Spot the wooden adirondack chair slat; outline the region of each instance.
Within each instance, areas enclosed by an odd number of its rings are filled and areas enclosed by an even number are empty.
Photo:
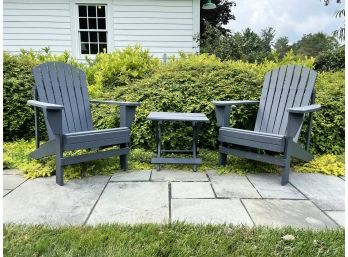
[[[286,104],[288,98],[290,87],[292,81],[294,69],[294,65],[288,65],[285,79],[283,87],[283,90],[281,95],[277,113],[276,118],[275,118],[277,122],[275,122],[272,132],[272,133],[277,134],[279,134],[279,132],[282,122],[285,110]]]
[[[71,115],[72,111],[70,100],[69,92],[68,91],[67,84],[65,76],[63,64],[61,63],[57,63],[56,65],[58,76],[58,83],[61,91],[64,108],[65,118],[66,116],[68,132],[72,132],[76,131],[75,126],[75,122]]]
[[[261,127],[262,120],[263,116],[263,111],[265,107],[268,94],[269,86],[271,78],[272,72],[270,71],[271,72],[267,72],[265,76],[261,94],[260,102],[259,103],[259,107],[255,124],[255,131],[260,131]]]

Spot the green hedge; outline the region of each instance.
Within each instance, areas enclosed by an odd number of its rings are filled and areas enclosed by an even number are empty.
[[[132,146],[141,148],[154,149],[154,128],[152,123],[146,120],[146,116],[152,111],[203,112],[208,116],[210,122],[202,126],[199,146],[210,149],[215,149],[217,145],[217,130],[212,100],[233,99],[259,99],[263,77],[265,72],[283,64],[292,63],[299,63],[312,68],[315,59],[298,58],[289,52],[282,60],[266,61],[261,64],[252,64],[239,61],[221,61],[216,57],[207,55],[189,56],[182,55],[178,60],[171,58],[167,64],[161,63],[139,48],[130,48],[108,55],[103,53],[86,69],[90,83],[90,96],[106,99],[138,101],[143,104],[137,109],[136,118],[132,132]],[[26,106],[26,101],[32,97],[32,88],[33,82],[31,70],[34,65],[47,59],[62,59],[67,62],[74,63],[69,56],[53,57],[47,54],[43,57],[28,53],[17,56],[11,56],[5,53],[4,58],[4,137],[6,141],[33,137],[33,117],[32,110]],[[344,71],[320,73],[316,84],[317,94],[317,102],[323,105],[323,109],[315,115],[312,133],[311,147],[316,154],[327,153],[341,154],[344,150]],[[190,147],[191,137],[191,128],[187,125],[172,123],[165,127],[163,139],[166,148],[183,148]],[[118,126],[118,113],[116,109],[101,105],[93,107],[94,124],[98,128]],[[235,108],[231,117],[231,123],[238,128],[253,129],[256,112],[256,107],[248,106]],[[112,69],[116,62],[119,71],[112,73],[112,77],[103,78]],[[121,71],[125,71],[122,76],[124,83],[119,81]],[[127,56],[126,60],[119,60],[120,56]]]
[[[210,121],[202,126],[199,145],[204,148],[213,149],[217,147],[217,128],[212,100],[235,99],[259,99],[263,77],[266,71],[285,63],[301,63],[308,67],[312,67],[314,59],[307,59],[301,60],[292,58],[290,54],[280,62],[266,62],[260,65],[234,61],[222,62],[213,56],[204,55],[194,56],[183,56],[179,59],[162,66],[151,77],[139,81],[126,87],[119,87],[104,93],[104,98],[118,99],[141,102],[142,104],[137,110],[135,123],[132,130],[133,146],[154,149],[155,145],[153,124],[145,119],[150,111],[204,112]],[[312,132],[311,149],[316,153],[333,153],[338,154],[344,152],[344,73],[339,71],[334,73],[320,73],[316,84],[317,94],[317,103],[323,104],[323,109],[315,115]],[[166,124],[163,139],[164,147],[177,148],[185,148],[190,147],[191,137],[191,127],[179,123]],[[234,127],[252,129],[254,125],[256,111],[255,107],[248,106],[235,108],[232,113],[231,123]],[[101,106],[93,110],[96,123],[101,127],[105,127],[117,125],[115,111]]]
[[[12,55],[6,52],[3,55],[3,101],[4,107],[3,112],[4,116],[3,121],[4,141],[11,141],[21,139],[29,139],[34,137],[34,116],[32,108],[26,104],[27,100],[33,99],[33,92],[34,78],[32,72],[32,67],[45,61],[60,61],[69,63],[84,69],[83,64],[79,64],[70,57],[68,53],[64,53],[58,56],[53,55],[49,53],[49,49],[45,49],[41,51],[36,52],[32,51],[23,51],[18,55]],[[45,131],[43,120],[41,118],[40,128],[41,131]]]

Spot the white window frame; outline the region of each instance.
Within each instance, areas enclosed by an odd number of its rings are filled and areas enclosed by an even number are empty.
[[[79,24],[79,20],[78,5],[104,5],[106,9],[105,18],[106,18],[106,22],[107,42],[107,53],[111,52],[114,48],[113,27],[113,19],[112,0],[106,0],[102,1],[96,0],[81,0],[83,1],[70,0],[71,19],[72,37],[72,55],[79,60],[85,60],[85,56],[86,57],[94,59],[96,55],[94,54],[81,54],[80,33]]]

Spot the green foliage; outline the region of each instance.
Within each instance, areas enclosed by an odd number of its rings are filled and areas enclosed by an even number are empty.
[[[32,107],[30,107],[26,104],[27,100],[33,99],[33,93],[34,79],[32,73],[32,68],[37,65],[45,61],[60,61],[70,63],[83,69],[83,64],[78,64],[75,60],[70,57],[68,53],[64,53],[58,56],[50,54],[49,49],[45,49],[42,51],[26,51],[22,50],[20,54],[16,55],[12,55],[6,52],[3,55],[3,101],[4,107],[3,111],[4,115],[3,121],[4,141],[16,140],[22,138],[28,139],[34,137],[34,117]],[[41,131],[45,131],[43,121],[40,125]]]
[[[299,41],[292,45],[292,48],[297,55],[310,56],[314,57],[318,56],[321,52],[323,52],[336,49],[338,47],[338,43],[336,39],[321,32],[317,32],[319,33],[311,34],[307,34],[302,37]]]
[[[200,44],[200,52],[203,53],[213,54],[223,60],[241,60],[249,62],[262,62],[266,58],[271,58],[271,47],[275,32],[273,28],[269,28],[262,30],[260,36],[248,28],[243,31],[232,34],[223,34],[216,28],[207,23],[205,25],[205,31],[198,40]]]
[[[279,37],[274,44],[274,48],[275,50],[279,55],[281,57],[285,56],[285,55],[290,49],[288,37]]]
[[[329,153],[340,154],[344,151],[345,141],[345,135],[344,131],[345,123],[345,101],[344,97],[345,83],[345,76],[344,71],[339,71],[337,72],[327,72],[319,73],[316,83],[316,103],[322,104],[322,109],[314,115],[314,119],[311,134],[311,150],[312,148],[316,154]],[[305,127],[303,131],[307,128]]]
[[[316,256],[321,257],[344,256],[345,236],[345,229],[325,229],[321,230],[299,229],[289,227],[277,228],[237,226],[225,225],[195,225],[175,222],[170,224],[150,224],[128,225],[113,224],[93,226],[76,226],[52,227],[37,225],[33,226],[8,224],[4,225],[4,256],[38,256],[47,257],[68,256],[101,257],[120,256],[124,257],[137,256],[174,256],[187,257],[192,256],[208,257],[215,256],[236,257],[247,256],[270,257],[286,256],[291,257]],[[289,241],[282,238],[286,235],[294,235],[294,240]]]
[[[335,155],[331,154],[327,154],[318,157],[311,161],[301,166],[299,166],[295,167],[295,169],[301,172],[312,173],[322,173],[328,175],[342,176],[345,175],[345,164],[338,159]]]
[[[345,67],[345,51],[344,46],[342,46],[334,50],[330,50],[323,52],[322,52],[317,56],[314,64],[314,68],[318,71],[332,71],[343,70]]]
[[[97,55],[95,60],[87,70],[87,77],[92,93],[92,97],[98,97],[100,93],[117,87],[130,85],[137,80],[148,77],[159,67],[160,63],[159,59],[151,57],[148,50],[143,49],[138,45],[134,47],[128,47],[124,49],[115,51],[111,53],[100,53]]]

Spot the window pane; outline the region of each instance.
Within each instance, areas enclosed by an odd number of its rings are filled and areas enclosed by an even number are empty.
[[[106,21],[103,17],[102,19],[98,19],[98,29],[106,29]]]
[[[96,6],[88,6],[88,17],[96,17]]]
[[[89,54],[89,44],[87,43],[81,43],[81,54]]]
[[[80,32],[81,38],[81,42],[89,42],[88,37],[88,32]]]
[[[90,47],[90,54],[97,54],[98,52],[98,44],[92,44],[91,42]]]
[[[87,7],[85,6],[81,6],[77,7],[79,8],[79,17],[87,17]]]
[[[87,29],[87,18],[81,18],[80,17],[79,22],[80,29]]]
[[[89,25],[89,29],[97,29],[96,22],[96,18],[90,18],[88,19]]]
[[[107,32],[99,32],[99,42],[105,42],[103,43],[107,42],[106,33]]]
[[[97,6],[97,13],[98,17],[105,17],[105,6]]]
[[[104,52],[104,50],[106,54],[107,52],[107,45],[105,44],[99,44],[99,52]]]
[[[98,42],[97,36],[97,32],[90,32],[90,42]]]

